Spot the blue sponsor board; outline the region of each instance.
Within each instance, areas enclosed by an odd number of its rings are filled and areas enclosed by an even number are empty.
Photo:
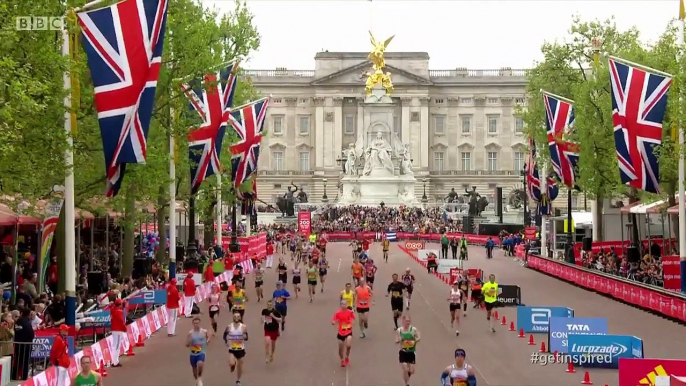
[[[166,290],[163,289],[159,290],[145,290],[138,293],[132,296],[128,299],[128,303],[132,305],[155,305],[166,304],[167,299],[167,295]]]
[[[93,320],[82,323],[90,327],[111,327],[111,315],[110,311],[106,310],[99,310],[85,315],[86,318],[90,318]]]
[[[566,307],[555,307],[541,306],[539,307],[517,306],[517,329],[519,330],[523,329],[525,333],[547,333],[549,329],[549,319],[552,317],[559,317],[570,318],[574,316],[574,310]]]
[[[643,343],[641,339],[634,336],[612,335],[588,335],[568,334],[568,353],[574,363],[588,367],[599,367],[619,369],[619,358],[644,358],[643,349]]]
[[[587,335],[604,335],[608,334],[608,324],[606,318],[579,318],[557,317],[551,317],[549,325],[548,342],[549,351],[564,354],[568,353],[568,334]]]
[[[31,358],[38,359],[46,359],[50,357],[50,351],[52,347],[55,337],[35,337],[33,341],[31,352]],[[73,337],[67,337],[67,342],[69,354],[70,358],[74,355],[75,351],[74,346],[74,341]]]

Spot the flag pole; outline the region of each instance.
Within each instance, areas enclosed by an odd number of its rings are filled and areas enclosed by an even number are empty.
[[[73,161],[73,151],[71,97],[71,75],[68,69],[63,74],[63,87],[65,91],[64,102],[64,126],[67,136],[67,147],[64,154],[64,159],[66,167],[66,173],[64,183],[64,219],[65,229],[64,233],[65,243],[65,290],[66,294],[65,305],[66,310],[65,319],[65,323],[69,326],[75,326],[76,316],[76,270],[75,258],[76,254],[75,235],[74,186]],[[62,30],[62,55],[69,61],[71,61],[70,49],[70,37],[68,27],[68,23],[63,23]]]
[[[678,132],[679,150],[678,173],[678,196],[679,230],[679,248],[681,275],[681,291],[686,293],[686,197],[684,175],[686,171],[685,166],[684,143],[684,133],[681,120],[682,111],[679,111],[679,118]],[[677,59],[680,67],[684,48],[684,28],[686,16],[684,9],[684,0],[680,0],[678,29],[677,33],[678,55]],[[682,109],[682,101],[683,85],[679,85],[678,91],[679,93],[679,108]]]
[[[572,105],[576,104],[575,103],[574,101],[564,97],[546,91],[542,89],[540,89],[540,91],[542,94],[550,96],[568,103]]]
[[[546,233],[547,229],[547,211],[545,214],[540,212],[540,206],[538,215],[539,215],[541,219],[540,236],[540,256],[547,257],[547,237]],[[547,197],[547,166],[544,162],[541,168],[542,175],[541,176],[541,195],[546,194],[546,205],[552,205],[550,201],[549,197]]]
[[[649,72],[671,78],[673,78],[673,75],[662,71],[657,70],[653,68],[649,67],[630,61],[618,57],[612,56],[608,56],[608,58],[614,61],[627,65],[638,68],[647,72]]]
[[[176,148],[173,132],[170,132],[169,139],[169,150],[170,154],[169,169],[169,256],[170,260],[169,267],[169,278],[171,279],[175,278],[176,268],[176,241],[177,237],[176,232],[176,170],[175,172]],[[171,120],[174,121],[174,112],[172,107],[171,112]]]
[[[217,181],[217,203],[215,208],[216,210],[216,227],[217,225],[216,232],[217,246],[221,247],[222,245],[222,186],[221,171],[217,169],[216,173]]]

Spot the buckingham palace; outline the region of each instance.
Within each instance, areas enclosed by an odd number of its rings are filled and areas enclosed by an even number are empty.
[[[485,70],[458,68],[446,70],[431,70],[429,54],[422,52],[389,52],[385,54],[387,70],[392,73],[395,90],[392,96],[394,108],[392,129],[399,138],[410,145],[417,181],[415,195],[422,196],[425,189],[430,201],[442,200],[452,188],[462,192],[467,187],[476,186],[478,191],[491,199],[495,187],[502,187],[506,195],[512,188],[522,186],[521,172],[525,164],[527,148],[522,119],[516,115],[516,105],[525,105],[526,70],[506,68]],[[341,152],[355,141],[362,124],[365,79],[372,66],[365,52],[320,52],[315,55],[315,70],[294,70],[283,68],[268,70],[245,70],[260,95],[271,95],[271,100],[265,124],[266,137],[263,141],[259,163],[258,190],[261,199],[271,203],[292,182],[306,191],[311,202],[320,202],[325,190],[330,200],[337,196],[342,175]]]

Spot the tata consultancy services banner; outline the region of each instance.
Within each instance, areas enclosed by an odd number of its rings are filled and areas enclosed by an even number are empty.
[[[584,367],[590,367],[619,368],[619,362],[620,358],[643,358],[643,343],[641,339],[634,336],[610,335],[586,335],[568,334],[568,353],[574,363],[583,364]]]
[[[311,232],[311,212],[307,211],[308,212],[298,212],[298,232],[306,236],[309,236]]]
[[[557,352],[563,354],[568,353],[568,334],[589,335],[606,335],[608,332],[608,324],[606,318],[578,318],[556,317],[551,317],[549,325],[548,346],[550,352]]]
[[[50,353],[55,337],[54,336],[50,337],[38,337],[34,338],[31,351],[31,358],[36,359],[46,359],[50,357]],[[67,343],[69,355],[71,357],[75,354],[74,346],[74,337],[67,337]]]
[[[681,376],[686,375],[686,360],[664,359],[649,359],[627,358],[619,358],[619,386],[651,385],[656,376],[672,376],[670,375]]]
[[[519,330],[523,329],[525,333],[547,333],[549,330],[549,319],[552,317],[557,317],[572,318],[574,315],[574,310],[566,307],[551,307],[543,306],[537,307],[519,306],[517,309],[517,329]]]

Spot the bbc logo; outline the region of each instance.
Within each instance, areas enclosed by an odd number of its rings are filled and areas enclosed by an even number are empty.
[[[53,31],[62,30],[64,23],[64,17],[55,17],[25,16],[16,17],[16,29],[19,31],[42,30],[49,30]]]

